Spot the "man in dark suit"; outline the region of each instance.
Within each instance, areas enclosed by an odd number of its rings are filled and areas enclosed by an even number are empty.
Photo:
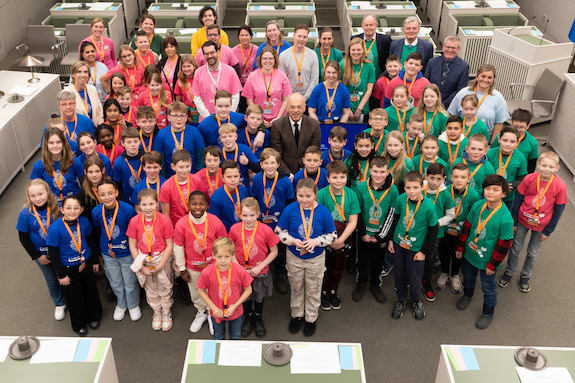
[[[378,76],[385,71],[385,66],[387,58],[389,55],[391,41],[391,37],[380,33],[376,33],[378,25],[376,17],[372,15],[366,15],[363,20],[361,26],[364,31],[365,32],[351,37],[353,38],[359,38],[363,40],[364,44],[364,51],[367,59],[371,61],[374,64],[377,78]]]
[[[467,86],[469,73],[469,64],[459,57],[457,55],[460,49],[460,39],[455,36],[449,36],[444,40],[443,47],[443,55],[433,58],[429,61],[424,73],[424,76],[432,83],[436,84],[439,88],[441,94],[442,102],[446,108],[449,106],[454,96],[463,88]]]
[[[433,46],[430,42],[423,40],[419,40],[417,36],[420,30],[421,22],[418,16],[409,16],[404,20],[402,30],[406,38],[395,40],[391,43],[390,50],[390,54],[394,54],[400,57],[402,65],[405,62],[410,53],[417,51],[423,56],[422,64],[423,66],[422,72],[424,71],[428,61],[433,57]]]
[[[310,146],[317,146],[319,149],[321,145],[321,132],[319,122],[316,120],[304,115],[306,106],[304,98],[300,93],[293,93],[288,97],[287,104],[287,111],[288,115],[278,119],[273,122],[270,133],[270,146],[281,154],[282,162],[281,160],[280,168],[292,177],[299,169],[303,168],[303,158],[306,148]]]

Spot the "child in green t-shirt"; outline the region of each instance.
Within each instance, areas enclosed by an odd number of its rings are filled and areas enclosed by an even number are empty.
[[[413,98],[409,94],[408,89],[406,85],[400,84],[394,88],[392,95],[391,105],[384,109],[388,115],[388,124],[386,128],[389,132],[394,131],[400,131],[400,133],[405,133],[406,124],[411,114],[415,111],[413,102]]]
[[[482,184],[487,175],[496,173],[494,167],[488,160],[486,156],[489,146],[487,138],[482,134],[474,134],[469,137],[467,145],[461,157],[455,160],[452,166],[452,168],[457,164],[462,163],[468,166],[470,170],[469,186],[475,190],[480,195],[483,193]],[[447,175],[449,180],[451,176],[451,168]]]
[[[380,108],[375,108],[370,111],[369,116],[369,123],[370,127],[363,131],[372,135],[375,145],[375,151],[376,155],[382,155],[384,150],[386,135],[389,133],[385,129],[388,124],[388,114],[384,109]]]
[[[337,310],[341,308],[341,302],[337,294],[337,290],[350,252],[353,240],[352,235],[356,228],[358,220],[358,216],[361,212],[359,201],[355,192],[346,186],[347,182],[347,166],[341,161],[334,161],[327,165],[327,174],[329,185],[320,190],[317,197],[318,202],[327,207],[333,217],[339,238],[326,248],[326,271],[324,275],[321,303],[321,308],[326,311],[332,309]]]
[[[406,309],[408,288],[412,301],[413,314],[416,319],[423,319],[425,312],[420,298],[421,288],[421,278],[423,273],[425,258],[432,255],[434,248],[434,243],[437,235],[438,221],[436,210],[431,200],[423,196],[423,176],[415,171],[409,171],[405,177],[405,193],[398,197],[395,207],[393,226],[393,236],[388,245],[388,252],[394,255],[395,275],[395,287],[398,298],[391,313],[394,319],[401,318]]]
[[[513,229],[514,222],[510,212],[503,204],[503,199],[510,191],[509,182],[503,177],[494,173],[485,178],[483,185],[485,200],[480,200],[473,205],[466,219],[457,243],[456,258],[464,257],[463,278],[464,295],[456,303],[456,308],[462,311],[468,307],[474,293],[478,271],[480,276],[484,299],[482,315],[476,322],[475,326],[480,329],[488,328],[493,319],[494,309],[497,303],[496,271],[508,253],[514,236]]]
[[[359,184],[364,181],[369,177],[369,172],[370,162],[375,156],[373,137],[369,133],[361,132],[355,136],[354,144],[354,148],[350,156],[344,161],[348,168],[349,172],[349,186],[352,190],[356,191]]]
[[[455,160],[460,157],[467,144],[467,139],[463,133],[463,121],[460,116],[450,116],[447,121],[446,130],[439,137],[439,155],[450,168]]]
[[[421,154],[413,157],[412,162],[414,166],[414,170],[419,171],[425,178],[426,171],[429,165],[433,163],[439,163],[447,168],[447,164],[438,156],[439,149],[439,145],[438,140],[435,136],[431,135],[426,135],[421,142],[420,145]]]
[[[406,155],[405,142],[404,136],[398,131],[392,131],[387,136],[385,144],[385,149],[383,157],[388,161],[390,172],[401,194],[403,191],[403,187],[404,177],[406,173],[413,170],[413,164],[410,158]]]
[[[464,117],[463,122],[463,132],[464,136],[468,138],[474,134],[483,134],[488,140],[490,137],[489,132],[487,127],[485,123],[478,118],[477,115],[479,104],[479,100],[475,94],[469,94],[464,96],[461,101],[462,113]]]
[[[420,153],[420,142],[424,137],[423,130],[424,120],[422,115],[418,113],[415,113],[411,115],[407,124],[407,130],[404,134],[405,145],[406,153],[407,157],[411,159]]]
[[[423,132],[425,136],[431,135],[437,138],[445,129],[445,127],[449,114],[445,109],[442,103],[439,87],[435,84],[428,84],[423,88],[421,101],[417,108],[417,113],[423,114],[424,122],[424,127]]]

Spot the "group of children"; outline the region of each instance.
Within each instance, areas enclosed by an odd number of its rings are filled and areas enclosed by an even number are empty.
[[[310,336],[315,333],[319,310],[341,309],[338,287],[344,270],[358,273],[352,301],[361,301],[367,287],[379,303],[387,302],[381,287],[382,279],[394,268],[397,299],[390,314],[397,320],[406,312],[409,291],[414,317],[421,320],[425,315],[421,295],[430,302],[436,298],[432,285],[442,291],[449,282],[453,293],[464,292],[456,307],[462,311],[469,305],[479,272],[484,296],[483,312],[475,326],[485,328],[490,324],[497,301],[497,286],[506,287],[514,274],[527,232],[532,231],[527,258],[518,283],[522,292],[530,291],[529,277],[541,243],[553,232],[567,201],[564,183],[555,174],[560,166],[558,156],[550,151],[539,156],[535,173],[533,137],[527,132],[531,118],[529,111],[514,110],[511,127],[504,127],[490,146],[484,125],[476,118],[477,98],[472,95],[463,99],[464,118],[445,115],[436,85],[423,86],[418,112],[406,107],[408,89],[401,84],[394,89],[392,107],[372,109],[369,115],[370,127],[354,137],[353,152],[346,151],[347,131],[339,125],[331,129],[328,150],[308,146],[303,157],[304,167],[291,178],[280,170],[281,155],[269,146],[269,131],[262,129],[263,109],[251,104],[242,120],[230,112],[231,96],[223,90],[215,94],[216,113],[197,127],[186,124],[188,109],[181,101],[170,104],[167,111],[168,127],[158,130],[156,114],[151,106],[139,106],[135,121],[140,130],[128,125],[99,125],[94,134],[88,130],[76,133],[58,116],[51,118],[43,136],[42,159],[35,163],[27,193],[27,201],[17,223],[21,243],[42,270],[56,308],[55,317],[63,320],[67,306],[74,331],[82,336],[99,327],[102,311],[94,276],[99,267],[101,253],[106,276],[117,301],[112,319],[121,321],[127,311],[132,321],[140,320],[139,287],[143,287],[153,312],[152,329],[168,331],[172,326],[173,280],[181,280],[197,311],[189,330],[197,333],[206,321],[215,339],[224,339],[226,322],[233,340],[267,333],[262,317],[265,298],[271,297],[274,285],[270,265],[277,271],[286,268],[291,291],[289,332]],[[511,248],[505,272],[496,280],[495,272]],[[442,271],[434,284],[431,280],[438,253]]]

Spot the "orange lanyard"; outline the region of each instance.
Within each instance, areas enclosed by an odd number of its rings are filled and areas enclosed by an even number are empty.
[[[153,108],[156,119],[158,119],[160,107],[160,105],[159,94],[158,97],[157,107],[156,109],[155,104],[150,90],[149,92],[150,104],[152,107]]]
[[[136,182],[139,182],[142,168],[142,164],[140,160],[140,165],[137,174],[127,159],[128,158],[124,158],[132,174],[136,180]]]
[[[385,197],[389,191],[391,187],[391,186],[383,193],[377,201],[376,200],[374,196],[372,191],[372,187],[369,184],[369,180],[368,182],[368,190],[371,198],[374,204],[374,218],[378,217],[377,216],[378,209],[379,205],[381,202]],[[392,184],[393,186],[393,182],[392,180]]]
[[[100,44],[102,47],[102,49],[99,49],[98,45],[93,38],[93,35],[90,35],[90,38],[95,47],[95,48],[98,53],[100,57],[100,61],[103,62],[104,62],[105,51],[105,47],[104,42],[102,37],[102,41]]]
[[[98,80],[97,73],[97,65],[94,65],[94,72],[93,76],[90,70],[90,76],[93,82],[94,87],[96,84],[97,78]]]
[[[355,77],[355,70],[354,72],[352,67],[352,79],[354,90],[356,89],[356,85],[358,81],[359,81],[363,66],[363,62],[362,60],[360,67],[360,69],[358,73],[357,77]]]
[[[317,186],[320,176],[320,169],[318,168],[316,177],[314,181],[316,185]],[[307,170],[305,168],[304,170],[304,178],[308,178],[307,174]]]
[[[404,131],[404,129],[406,114],[406,104],[404,107],[403,114],[403,118],[400,117],[400,113],[398,107],[396,106],[394,106],[396,111],[400,128],[401,133],[405,132]]]
[[[426,112],[428,111],[424,110],[423,116],[424,114],[424,131],[425,135],[428,135],[430,130],[432,126],[432,123],[434,118],[437,113],[437,109],[436,108],[432,116],[432,117],[428,123],[427,124]]]
[[[50,212],[50,208],[48,205],[47,210],[47,223],[45,228],[37,212],[37,210],[35,206],[33,204],[32,209],[33,207],[33,212],[39,225],[42,230],[46,235],[48,234],[47,231],[50,225],[50,219],[51,217]]]
[[[315,207],[313,206],[312,206],[310,215],[309,224],[310,225],[306,224],[306,221],[303,207],[300,204],[300,210],[302,221],[302,223],[305,235],[305,240],[309,240],[311,235],[314,212]]]
[[[87,114],[90,114],[89,110],[88,101],[88,96],[87,91],[85,85],[83,88],[83,92],[85,96],[85,98],[80,94],[78,90],[74,87],[74,89],[82,101],[83,104],[85,108]]]
[[[330,158],[330,162],[334,162],[334,159],[331,153],[331,148],[328,153]],[[341,160],[343,160],[344,152],[342,148],[341,155]]]
[[[60,192],[60,198],[62,201],[63,197],[63,173],[60,169],[60,178],[57,178],[56,171],[54,170],[51,172],[53,173],[53,177],[57,185]]]
[[[236,143],[235,149],[234,162],[237,162],[238,160],[238,155],[239,151],[238,146]],[[227,152],[224,148],[223,155],[224,153],[224,159],[227,160]]]
[[[406,198],[406,223],[407,221],[405,240],[407,240],[408,236],[409,230],[413,222],[415,216],[418,210],[423,199],[423,197],[421,197],[421,198],[417,203],[416,207],[410,219],[409,215],[410,217],[409,210],[409,198]]]
[[[468,191],[468,186],[466,186],[463,195],[457,208],[455,211],[455,216],[453,220],[453,227],[455,227],[456,221],[459,213],[461,209],[464,198],[465,198]],[[451,191],[451,195],[454,202],[455,200],[454,187],[452,184]]]
[[[231,265],[229,265],[228,272],[228,276],[226,289],[224,290],[221,280],[220,271],[219,271],[216,266],[216,272],[220,290],[221,290],[223,296],[224,308],[224,314],[225,316],[227,311],[228,305],[228,297],[230,288],[231,280]]]
[[[435,194],[435,197],[433,202],[435,206],[438,197],[439,195],[439,190],[438,188]],[[428,184],[426,184],[424,191],[425,196],[427,197],[428,191]]]
[[[515,148],[516,149],[517,149],[519,145],[520,145],[524,138],[525,138],[526,134],[525,134],[520,138],[519,138],[518,142]]]
[[[477,106],[477,108],[478,110],[485,99],[488,94],[488,92],[485,92],[484,96],[482,98],[479,102]],[[474,92],[474,93],[477,97],[477,87],[475,87]]]
[[[112,220],[112,221],[109,228],[105,213],[105,208],[103,204],[102,207],[102,217],[106,234],[108,238],[109,244],[109,248],[111,251],[112,247],[112,239],[113,229],[115,225],[116,220],[119,209],[119,204],[117,201],[116,204],[113,215]],[[113,254],[114,253],[108,255],[114,256]]]
[[[473,126],[477,120],[477,116],[475,119],[473,123],[471,123],[471,124],[467,130],[465,130],[466,124],[465,125],[466,120],[464,116],[463,123],[463,128],[465,137],[468,137],[469,133],[470,133]]]
[[[419,167],[420,171],[423,175],[424,172],[423,165],[424,157],[422,153],[420,160]],[[436,159],[437,158],[434,158],[431,163],[435,163]]]
[[[218,127],[221,127],[222,121],[218,118],[220,117],[216,115],[215,117],[218,123]],[[230,117],[231,116],[228,116],[227,121],[227,123],[230,123],[231,122]]]
[[[304,49],[302,52],[301,60],[298,62],[295,50],[292,49],[292,50],[294,57],[298,70],[298,83],[300,84],[302,83],[301,78],[301,69],[303,62],[305,51],[305,46]]]
[[[166,61],[166,64],[165,69],[166,67],[165,76],[166,82],[169,82],[168,78],[171,71],[175,66],[177,62],[177,59],[172,61],[172,65],[170,67],[169,62],[169,60]]]
[[[250,42],[248,49],[248,56],[246,60],[243,49],[240,43],[240,49],[245,66],[246,74],[249,66],[249,62],[251,55],[252,49],[252,45]]]
[[[245,133],[246,139],[248,143],[249,148],[255,153],[255,150],[253,146],[252,145],[251,139],[248,131],[246,126]]]
[[[482,163],[478,165],[470,175],[470,179],[474,178],[473,177],[477,172],[483,165],[483,163]],[[467,166],[467,161],[466,159],[462,159],[465,165],[466,164]]]
[[[365,170],[363,170],[362,171],[361,166],[359,163],[360,173],[360,182],[364,182],[367,177],[367,175],[369,167],[369,158],[366,163]]]
[[[215,190],[212,187],[211,179],[209,175],[208,169],[206,167],[205,171],[206,177],[207,179],[210,192],[210,196],[211,195],[213,194]],[[219,170],[216,174],[215,184],[215,188],[216,190],[219,186],[218,187],[219,181]]]
[[[265,76],[262,69],[262,72],[261,70],[262,76],[266,90],[266,91],[268,102],[271,102],[271,88],[274,72],[275,69],[272,69],[272,75],[271,73],[270,78],[269,85],[266,81]]]
[[[410,159],[414,157],[415,151],[416,150],[419,137],[416,137],[413,146],[413,148],[410,153],[410,149],[409,138],[406,134],[406,142],[407,150],[407,154]]]
[[[131,124],[131,121],[132,113],[131,115],[132,105],[130,105],[127,114],[126,112],[127,116],[126,121],[130,122]]]
[[[459,138],[456,148],[455,152],[453,155],[451,147],[450,140],[451,139],[447,138],[447,145],[449,157],[449,165],[450,167],[457,158],[459,151],[460,146],[462,141],[464,140],[460,139]]]
[[[62,219],[62,221],[68,232],[72,240],[77,251],[81,257],[81,261],[83,262],[82,251],[82,245],[81,230],[79,221],[78,219],[77,226],[77,240],[70,228],[68,224],[66,223],[64,219]]]
[[[276,170],[276,172],[272,186],[270,190],[270,192],[269,197],[267,193],[266,184],[267,178],[265,174],[263,174],[263,183],[264,199],[266,206],[267,210],[266,215],[269,215],[269,204],[271,200],[271,198],[275,189],[276,185],[279,175],[279,174]]]
[[[202,250],[202,255],[205,262],[205,251],[207,242],[208,232],[208,214],[206,214],[206,216],[204,226],[203,241],[201,241],[193,223],[191,219],[190,215],[188,215],[189,223],[195,238],[200,246]]]
[[[151,64],[150,61],[150,56],[152,56],[152,61],[154,60],[153,57],[153,56],[149,51],[146,55],[146,61],[144,61],[139,51],[136,51],[136,54],[138,58],[140,61],[144,66],[145,67]]]
[[[511,158],[513,154],[513,152],[509,155],[504,165],[503,166],[502,159],[502,153],[500,148],[499,153],[499,158],[498,171],[498,175],[502,176],[504,175],[507,168]]]
[[[66,126],[66,130],[65,134],[66,134],[69,140],[74,140],[75,132],[76,134],[77,122],[77,115],[78,114],[74,113],[74,129],[72,133],[70,134],[69,130],[66,123],[64,125]]]
[[[175,145],[178,150],[183,150],[184,137],[185,129],[181,131],[181,136],[180,141],[177,140],[173,127],[171,129],[171,133],[174,140]]]
[[[98,203],[102,203],[97,193],[97,191],[93,186],[92,188],[92,192],[93,190],[94,195],[96,198],[98,202]]]
[[[120,126],[118,122],[114,128],[113,126],[114,132],[114,141],[115,145],[118,145],[120,141],[121,135],[120,130]],[[110,125],[108,121],[105,122],[108,123]]]
[[[345,213],[344,207],[345,199],[345,189],[342,190],[341,199],[341,207],[339,206],[337,202],[336,197],[333,192],[331,186],[329,186],[329,191],[332,198],[333,198],[334,204],[340,216],[343,220],[343,222],[347,224],[347,221],[344,213]]]
[[[152,150],[153,132],[152,133],[149,138],[149,144],[147,148],[146,146],[142,132],[140,129],[140,137],[144,151],[147,152],[151,152]],[[183,137],[183,134],[182,135]]]
[[[148,255],[149,257],[148,262],[152,263],[152,247],[154,236],[153,238],[153,233],[156,220],[157,216],[157,212],[154,212],[154,217],[151,223],[151,226],[149,232],[145,224],[145,220],[143,212],[142,215],[142,222],[148,251]]]
[[[241,221],[241,216],[240,199],[239,192],[237,186],[235,189],[235,193],[237,197],[237,205],[232,196],[226,188],[224,186],[224,190],[231,201],[233,205],[238,217]]]
[[[190,79],[187,79],[187,91],[189,95],[190,99],[190,103],[194,104],[193,103],[193,99],[194,97],[191,90],[192,86],[192,82],[191,84]],[[191,79],[192,81],[193,83],[193,79]]]
[[[375,152],[377,153],[379,147],[383,140],[383,138],[385,135],[383,132],[382,134],[379,138],[376,145],[375,146]],[[375,138],[371,132],[373,138],[375,139]]]
[[[481,217],[489,202],[485,202],[485,203],[481,210],[479,215],[478,224],[476,232],[476,236],[474,240],[475,243],[477,243],[479,236],[481,232],[488,222],[493,216],[502,206],[502,202],[489,214],[485,221],[482,222],[482,221]]]
[[[180,186],[178,181],[174,178],[175,183],[180,196],[180,198],[186,212],[187,213],[189,212],[188,205],[189,196],[190,192],[190,181],[188,176],[186,183],[187,198],[184,198],[183,193]]]
[[[536,192],[537,194],[535,208],[534,218],[537,217],[540,206],[540,203],[543,198],[547,192],[551,184],[554,179],[554,175],[552,175],[552,176],[548,182],[542,194],[540,194],[540,184],[541,178],[540,173],[537,178],[537,188]]]
[[[112,163],[114,162],[113,159],[115,148],[115,144],[112,144],[112,147],[110,151],[110,155],[107,154],[106,149],[103,145],[102,148],[102,150],[107,157],[109,158]]]
[[[324,61],[324,56],[321,51],[321,47],[320,50],[320,59],[321,57],[324,72],[325,72],[325,68],[328,61],[329,63],[329,59],[331,54],[331,48],[330,48],[325,60]]]
[[[366,59],[369,54],[374,45],[375,45],[376,41],[377,35],[374,35],[374,38],[370,45],[369,50],[367,47],[365,41],[365,37],[363,40],[363,45]]]
[[[125,69],[128,76],[128,81],[130,82],[132,91],[135,91],[135,85],[136,69],[137,68],[133,67],[133,75],[131,75],[127,67]]]
[[[243,222],[242,225],[242,248],[244,253],[245,261],[245,265],[247,269],[249,266],[249,257],[255,238],[256,232],[258,227],[258,223],[256,220],[255,226],[252,232],[250,239],[249,245],[246,247],[245,234],[245,227]]]
[[[410,95],[411,89],[413,86],[415,82],[416,78],[414,78],[411,82],[409,87],[408,88],[408,95],[409,93]],[[405,77],[405,76],[404,74],[403,83],[407,88],[407,81]]]
[[[331,98],[329,96],[329,92],[327,86],[326,87],[324,83],[328,105],[328,118],[331,118],[331,109],[337,90],[339,84],[339,80],[336,84]]]
[[[158,178],[156,192],[157,190],[158,201],[160,197],[160,190],[161,188],[159,176]],[[146,185],[148,189],[152,189],[148,180],[146,176]]]
[[[397,160],[393,160],[395,161],[394,164],[391,169],[390,172],[392,175],[393,176],[394,171],[396,167],[397,167],[399,162]],[[391,161],[391,158],[390,159]]]

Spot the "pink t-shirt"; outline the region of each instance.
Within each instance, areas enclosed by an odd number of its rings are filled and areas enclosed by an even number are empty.
[[[153,226],[151,251],[153,255],[157,255],[164,251],[166,247],[166,239],[173,238],[174,236],[174,230],[168,218],[164,215],[158,212],[156,214],[156,220]],[[153,221],[148,221],[144,220],[145,224],[145,229],[142,219],[142,213],[141,213],[131,219],[126,234],[129,238],[136,239],[139,251],[145,254],[148,254],[148,248],[147,235],[149,235],[151,231]],[[148,234],[144,231],[146,230]]]
[[[414,107],[418,106],[422,96],[423,89],[429,82],[425,77],[421,77],[416,79],[412,87],[412,83],[410,81],[406,81],[406,85],[409,89],[411,86],[410,94],[414,100]],[[391,80],[385,91],[385,97],[391,101],[392,93],[397,85],[404,84],[404,79],[398,76]]]
[[[194,75],[194,81],[192,85],[192,94],[201,98],[203,102],[210,114],[215,113],[214,100],[215,93],[219,90],[226,90],[232,95],[238,94],[243,90],[239,79],[234,69],[228,65],[220,64],[219,70],[215,71],[209,71],[207,64],[197,69]],[[218,82],[218,74],[221,72]]]
[[[231,283],[228,279],[228,271],[219,272],[222,286],[221,289],[218,279],[216,265],[212,264],[203,270],[198,281],[198,289],[207,289],[209,297],[218,308],[224,309],[224,293],[227,289],[228,299],[228,307],[237,302],[245,288],[251,285],[253,279],[243,267],[233,262],[230,264],[231,270]],[[243,313],[243,308],[240,304],[230,318],[219,319],[215,317],[216,323],[221,323],[221,321],[230,321],[239,318]]]
[[[181,218],[188,213],[187,203],[189,194],[194,191],[198,190],[204,192],[204,194],[208,195],[206,188],[193,174],[188,175],[189,181],[189,185],[186,183],[180,186],[181,196],[176,185],[176,177],[175,175],[171,177],[162,185],[160,193],[160,202],[165,203],[169,203],[170,217],[171,221],[175,224]]]
[[[552,217],[555,205],[562,205],[568,202],[566,191],[566,185],[559,177],[555,176],[549,188],[539,203],[538,220],[538,225],[530,224],[533,220],[538,193],[541,197],[548,183],[540,180],[540,188],[537,194],[537,180],[539,172],[526,175],[516,190],[524,196],[524,200],[520,208],[518,215],[518,221],[524,226],[534,231],[540,232],[548,225]]]
[[[240,79],[243,86],[249,76],[254,70],[253,66],[255,61],[258,48],[256,45],[250,44],[250,50],[242,50],[240,43],[234,47],[232,49],[238,60],[240,68]]]
[[[207,167],[196,172],[194,175],[198,180],[207,189],[209,194],[208,197],[208,203],[209,199],[217,189],[224,185],[223,178],[220,168],[214,176],[210,176],[209,177]]]
[[[376,82],[373,93],[373,97],[380,100],[380,107],[384,109],[384,103],[386,91],[388,87],[391,80],[385,76],[381,76]]]
[[[193,102],[193,93],[191,93],[191,91],[193,83],[193,79],[187,79],[188,85],[185,89],[180,86],[180,81],[177,81],[174,89],[174,93],[176,96],[180,96],[182,97],[182,101],[186,106],[190,107],[195,108],[195,106]]]
[[[142,87],[143,91],[139,94],[136,106],[139,107],[145,105],[151,106],[154,110],[157,120],[157,124],[160,129],[164,128],[170,124],[167,119],[168,111],[168,107],[159,107],[158,102],[159,96],[151,96],[149,89],[145,87]],[[170,91],[166,92],[168,104],[172,103],[172,97]]]
[[[189,214],[182,217],[175,226],[175,230],[174,241],[176,245],[185,247],[185,253],[186,267],[195,271],[201,272],[209,264],[213,263],[212,250],[213,241],[222,236],[228,236],[225,227],[219,218],[214,215],[208,213],[206,218],[208,221],[208,232],[204,250],[201,245],[204,241],[205,220],[201,225],[193,223],[198,239],[191,228]],[[202,266],[203,262],[207,263]]]
[[[253,99],[255,103],[261,106],[264,110],[264,120],[270,121],[277,117],[281,107],[283,97],[289,96],[292,92],[292,88],[286,75],[280,69],[274,69],[272,75],[264,75],[261,69],[258,69],[249,76],[244,87],[242,94],[246,99]],[[268,101],[267,86],[271,87],[270,88],[271,109]]]
[[[249,252],[248,267],[253,267],[259,265],[269,255],[269,248],[279,244],[279,239],[268,225],[258,222],[253,244]],[[236,244],[236,257],[238,262],[241,266],[246,267],[246,262],[243,247],[247,250],[251,241],[251,236],[253,231],[244,230],[245,244],[242,244],[242,221],[232,226],[229,233],[229,238]],[[268,271],[269,267],[265,266],[259,274],[264,274]]]
[[[121,72],[124,76],[126,78],[127,86],[129,86],[133,93],[133,95],[138,95],[140,86],[141,86],[143,75],[143,71],[142,67],[124,68],[120,63],[112,68],[107,72],[107,78],[110,79],[113,74],[117,72]]]
[[[103,154],[109,158],[113,168],[113,165],[116,159],[121,155],[124,150],[124,148],[120,145],[114,145],[112,149],[111,150],[107,150],[102,147],[102,144],[98,144],[95,148],[96,152]]]
[[[228,65],[232,67],[239,63],[238,59],[234,52],[233,52],[231,48],[223,44],[220,48],[220,55],[219,59],[221,63]],[[207,62],[203,54],[202,49],[198,49],[195,59],[198,66],[204,66]]]
[[[96,49],[96,60],[102,62],[110,69],[117,65],[117,61],[116,56],[113,40],[107,37],[102,36],[102,43],[95,43],[91,36],[90,36],[81,41],[78,49],[79,53],[79,60],[81,60],[81,56],[80,47],[82,42],[86,41],[90,42],[95,45]]]

